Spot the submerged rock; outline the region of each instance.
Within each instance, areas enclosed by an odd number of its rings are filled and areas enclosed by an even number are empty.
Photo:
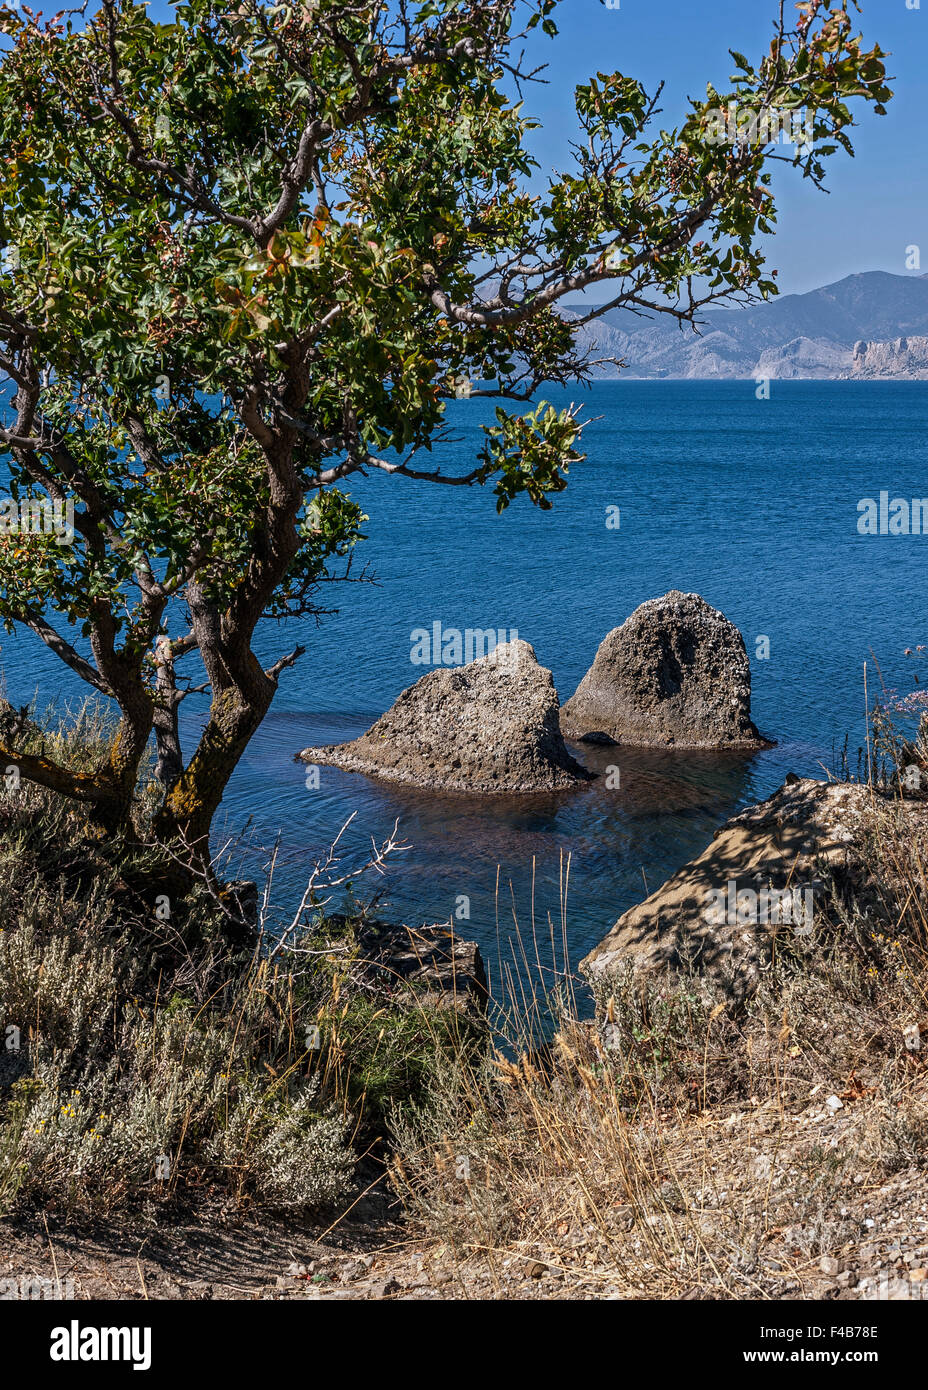
[[[593,778],[566,750],[559,724],[559,704],[551,673],[538,664],[533,648],[521,639],[498,646],[492,653],[463,667],[432,670],[400,695],[392,707],[361,737],[345,744],[306,749],[297,756],[307,763],[326,764],[424,788],[479,793],[523,793],[573,788]]]
[[[694,748],[765,746],[764,741],[750,718],[750,666],[743,638],[736,627],[698,595],[672,591],[662,597],[645,602],[619,627],[612,630],[601,643],[592,666],[561,713],[561,728],[568,737],[637,745]]]
[[[717,831],[710,845],[640,904],[625,913],[600,944],[581,961],[580,968],[592,982],[603,981],[626,965],[639,974],[694,972],[709,977],[738,999],[751,994],[776,947],[805,951],[814,945],[828,925],[832,894],[860,898],[868,882],[861,846],[863,819],[871,794],[862,786],[790,777],[777,793],[731,818]]]

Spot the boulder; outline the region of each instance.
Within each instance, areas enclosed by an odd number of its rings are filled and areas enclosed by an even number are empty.
[[[561,713],[561,729],[567,737],[637,745],[685,748],[754,747],[767,745],[750,718],[750,666],[743,638],[734,625],[698,595],[674,591],[644,603],[619,627],[612,630],[601,643],[592,666]]]
[[[581,961],[580,968],[593,984],[604,982],[618,969],[629,965],[638,975],[698,973],[709,977],[736,998],[751,994],[778,944],[794,951],[808,949],[828,924],[827,913],[835,890],[843,897],[862,897],[867,881],[861,848],[861,830],[871,794],[860,785],[804,780],[791,776],[783,787],[766,800],[735,815],[718,830],[709,846],[648,898],[625,913],[600,944]]]
[[[364,970],[368,977],[388,986],[400,1002],[410,1003],[414,1000],[440,1008],[452,1008],[464,1013],[484,1014],[489,998],[486,972],[479,946],[474,942],[461,940],[447,924],[424,925],[417,928],[367,920],[358,930],[358,943]]]
[[[298,757],[311,764],[329,764],[389,780],[431,789],[483,793],[551,792],[574,787],[595,777],[574,760],[564,744],[559,725],[559,704],[551,673],[538,664],[532,646],[517,639],[466,666],[432,670],[400,695],[392,707],[361,737],[345,744],[305,749]]]

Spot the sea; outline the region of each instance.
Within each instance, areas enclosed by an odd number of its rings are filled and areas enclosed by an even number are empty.
[[[575,965],[624,912],[705,847],[727,816],[775,791],[790,771],[802,776],[857,774],[866,757],[867,709],[928,684],[921,646],[928,643],[928,534],[897,521],[894,534],[865,534],[869,501],[928,498],[928,382],[772,381],[768,395],[752,381],[617,381],[538,393],[557,406],[579,405],[585,456],[547,512],[522,497],[498,515],[491,487],[447,487],[374,471],[344,484],[368,515],[348,582],[323,586],[324,616],[261,628],[258,654],[269,662],[301,642],[307,653],[281,677],[276,703],[239,764],[216,821],[215,846],[229,872],[267,882],[274,921],[291,919],[309,877],[341,830],[328,906],[364,905],[379,918],[412,924],[450,920],[461,935],[479,942],[495,984],[526,963],[551,982]],[[531,642],[540,663],[552,671],[562,704],[573,692],[604,637],[642,602],[673,589],[698,593],[740,628],[751,660],[753,719],[774,746],[754,753],[720,754],[571,745],[576,758],[606,775],[565,794],[515,797],[438,794],[322,766],[317,781],[295,757],[305,746],[344,741],[362,733],[426,668],[413,662],[416,629],[500,629]],[[2,637],[0,665],[9,700],[64,707],[82,694],[78,683],[29,633]],[[461,474],[473,466],[497,403],[473,397],[448,404],[449,438],[415,464]],[[206,696],[185,701],[183,735],[189,753],[206,710]],[[406,844],[376,869],[363,869],[373,849],[392,837]]]

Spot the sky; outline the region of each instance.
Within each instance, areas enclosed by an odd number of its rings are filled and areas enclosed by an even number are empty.
[[[780,293],[800,293],[868,269],[904,274],[928,274],[928,0],[873,0],[862,0],[858,26],[869,49],[875,41],[890,55],[886,66],[895,96],[883,118],[861,105],[858,128],[851,133],[857,155],[836,154],[827,162],[829,194],[819,192],[796,171],[782,165],[774,175],[779,212],[778,230],[765,249],[769,264],[779,270]],[[534,153],[547,166],[568,167],[568,139],[576,128],[573,88],[596,72],[620,71],[640,80],[650,92],[664,80],[662,127],[669,128],[683,116],[687,97],[704,98],[707,80],[720,90],[729,90],[733,65],[727,51],[734,48],[756,63],[769,46],[778,0],[620,0],[620,8],[607,8],[598,0],[564,0],[557,13],[558,39],[533,41],[529,56],[548,64],[547,85],[526,92],[526,109],[544,122],[544,132],[535,137]],[[906,247],[921,247],[921,270],[906,270]]]

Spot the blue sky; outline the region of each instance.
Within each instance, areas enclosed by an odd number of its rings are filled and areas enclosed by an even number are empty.
[[[779,210],[778,231],[766,250],[770,264],[778,268],[781,293],[803,292],[859,271],[879,269],[901,274],[928,272],[928,0],[909,10],[905,0],[863,0],[859,23],[868,47],[877,41],[890,55],[887,66],[895,96],[884,118],[861,109],[859,126],[852,134],[857,157],[836,154],[829,162],[828,195],[819,192],[796,172],[782,165],[775,177]],[[720,90],[728,89],[732,64],[727,50],[734,47],[755,62],[768,47],[778,0],[620,0],[620,9],[608,9],[597,0],[564,0],[558,13],[559,39],[532,42],[532,56],[549,64],[548,86],[527,92],[526,108],[544,120],[545,130],[535,142],[535,153],[546,165],[567,166],[567,142],[575,126],[573,87],[596,71],[622,71],[641,80],[650,91],[665,80],[663,127],[677,123],[688,96],[703,97],[708,79]],[[915,244],[921,247],[921,272],[905,270],[905,247]]]

